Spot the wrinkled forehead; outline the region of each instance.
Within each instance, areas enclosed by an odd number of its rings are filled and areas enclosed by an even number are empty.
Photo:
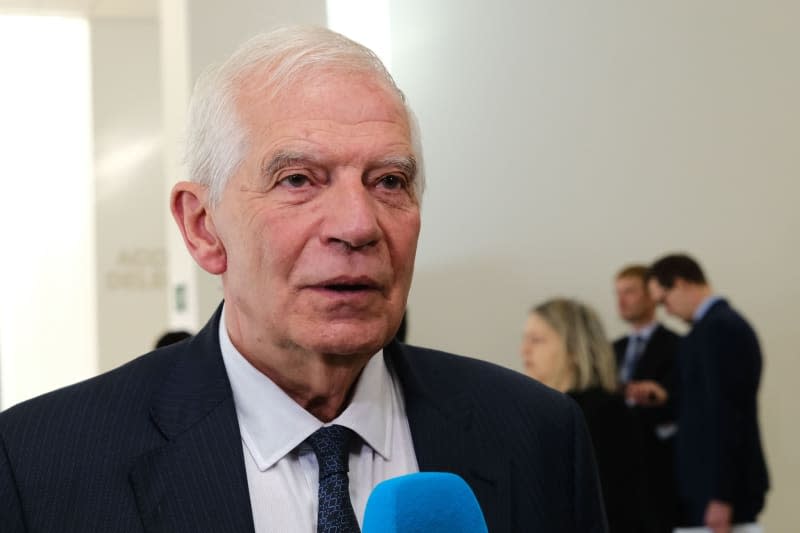
[[[327,64],[318,66],[312,64],[286,71],[277,70],[273,67],[255,67],[248,70],[234,82],[234,92],[238,110],[245,113],[250,106],[269,106],[280,109],[288,105],[291,100],[293,106],[298,106],[297,97],[301,93],[308,97],[323,96],[333,99],[338,96],[341,100],[352,100],[353,92],[334,92],[333,87],[340,88],[349,85],[353,88],[366,87],[374,94],[393,104],[397,111],[408,121],[408,113],[402,93],[394,86],[393,82],[378,72],[346,65]]]
[[[393,91],[376,76],[366,72],[334,69],[313,69],[294,76],[287,82],[281,82],[277,86],[265,83],[263,76],[253,75],[243,81],[236,102],[236,112],[250,149],[261,143],[271,143],[290,133],[306,139],[318,131],[324,131],[335,126],[342,135],[356,139],[365,135],[392,132],[396,141],[406,145],[411,155],[415,154],[407,109]]]
[[[242,147],[244,151],[267,149],[271,150],[291,137],[302,138],[314,137],[316,132],[335,131],[339,136],[337,142],[352,139],[352,146],[366,147],[364,138],[373,139],[372,148],[379,153],[372,156],[404,158],[413,159],[415,168],[414,184],[415,194],[421,199],[424,188],[424,173],[422,163],[422,153],[417,124],[402,95],[393,83],[380,74],[368,69],[322,68],[307,68],[295,74],[288,80],[277,82],[271,72],[253,71],[238,81],[235,94],[235,119],[244,137]],[[347,144],[339,144],[335,148],[346,149]]]

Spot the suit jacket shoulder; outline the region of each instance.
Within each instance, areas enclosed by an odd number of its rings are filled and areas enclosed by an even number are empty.
[[[157,350],[108,373],[25,402],[0,413],[0,495],[11,494],[11,499],[0,498],[0,524],[16,524],[3,532],[34,531],[104,531],[127,532],[156,531],[253,531],[240,436],[230,388],[219,351],[216,316],[202,332],[189,341]]]
[[[414,445],[421,470],[453,471],[467,480],[478,498],[491,531],[506,532],[529,530],[576,532],[605,531],[605,521],[591,445],[580,409],[571,399],[517,372],[487,362],[433,350],[394,344],[385,349],[387,360],[401,382]]]
[[[691,332],[692,336],[711,334],[718,335],[732,335],[740,337],[756,337],[756,333],[748,321],[725,300],[720,300],[710,307],[705,316],[694,325]]]
[[[710,365],[710,375],[720,378],[723,385],[735,385],[740,387],[749,382],[748,393],[754,395],[759,383],[762,361],[761,350],[757,335],[748,321],[723,299],[712,305],[703,318],[694,324],[681,346],[682,358],[685,365],[695,366],[699,364]],[[691,353],[701,354],[701,357],[686,357]]]

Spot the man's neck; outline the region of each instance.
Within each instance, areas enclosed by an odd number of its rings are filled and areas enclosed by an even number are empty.
[[[302,407],[323,422],[329,422],[338,416],[349,405],[356,382],[370,357],[358,358],[357,366],[351,359],[346,366],[324,362],[324,356],[316,354],[304,364],[296,366],[287,371],[279,366],[278,369],[249,361],[260,371],[268,377],[291,398]]]
[[[295,345],[277,345],[247,334],[236,320],[225,312],[225,323],[230,341],[239,353],[255,368],[267,377],[287,394],[295,402],[323,422],[329,422],[338,416],[348,405],[356,382],[365,366],[374,353],[338,355],[312,352]]]
[[[652,325],[655,321],[655,315],[654,314],[632,321],[628,322],[632,328],[634,332],[638,332]]]
[[[713,295],[713,289],[708,285],[702,284],[700,285],[694,285],[691,295],[691,304],[692,302],[691,313],[692,318],[696,313],[699,308],[705,300]]]

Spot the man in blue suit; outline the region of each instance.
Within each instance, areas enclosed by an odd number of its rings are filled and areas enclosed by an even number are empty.
[[[768,484],[768,476],[761,444],[757,413],[757,396],[761,373],[762,357],[756,334],[746,320],[723,299],[713,293],[699,264],[686,254],[672,254],[657,260],[649,270],[649,287],[654,298],[663,304],[668,312],[692,325],[691,331],[681,340],[678,351],[677,409],[678,429],[676,448],[676,471],[683,526],[707,526],[716,533],[729,533],[733,524],[754,522],[763,507]]]
[[[0,523],[3,532],[178,532],[357,531],[369,492],[381,480],[419,470],[451,471],[462,476],[474,490],[491,532],[606,532],[591,444],[578,408],[564,396],[514,372],[480,361],[392,342],[406,306],[420,225],[420,202],[423,189],[422,155],[412,115],[390,75],[372,52],[338,34],[319,28],[288,28],[254,38],[198,81],[189,111],[188,164],[191,181],[175,184],[170,206],[190,254],[203,269],[221,277],[225,300],[203,330],[191,339],[147,354],[109,373],[22,404],[0,414]]]

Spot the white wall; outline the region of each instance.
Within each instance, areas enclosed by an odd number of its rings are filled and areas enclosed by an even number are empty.
[[[101,371],[113,368],[152,348],[156,339],[168,328],[164,239],[167,199],[164,188],[158,25],[156,18],[115,19],[102,17],[91,21],[93,97],[94,116],[97,263],[99,364]]]
[[[94,375],[97,370],[93,189],[91,163],[91,111],[89,65],[89,34],[87,24],[81,19],[16,17],[0,17],[0,63],[4,72],[0,88],[0,237],[1,248],[0,271],[0,409],[56,388]]]
[[[508,0],[490,5],[472,0],[392,1],[393,71],[421,120],[429,187],[423,208],[423,228],[409,310],[409,341],[477,356],[520,370],[518,347],[522,324],[529,306],[554,295],[575,296],[597,307],[614,336],[625,329],[614,313],[612,274],[627,261],[649,261],[666,252],[684,250],[699,257],[716,287],[750,318],[762,338],[766,362],[761,398],[763,430],[774,488],[769,495],[765,521],[774,531],[785,531],[794,523],[792,505],[800,480],[800,433],[796,426],[793,393],[800,370],[799,341],[794,315],[800,292],[797,275],[800,183],[800,61],[799,4],[791,2],[691,2],[591,2]]]

